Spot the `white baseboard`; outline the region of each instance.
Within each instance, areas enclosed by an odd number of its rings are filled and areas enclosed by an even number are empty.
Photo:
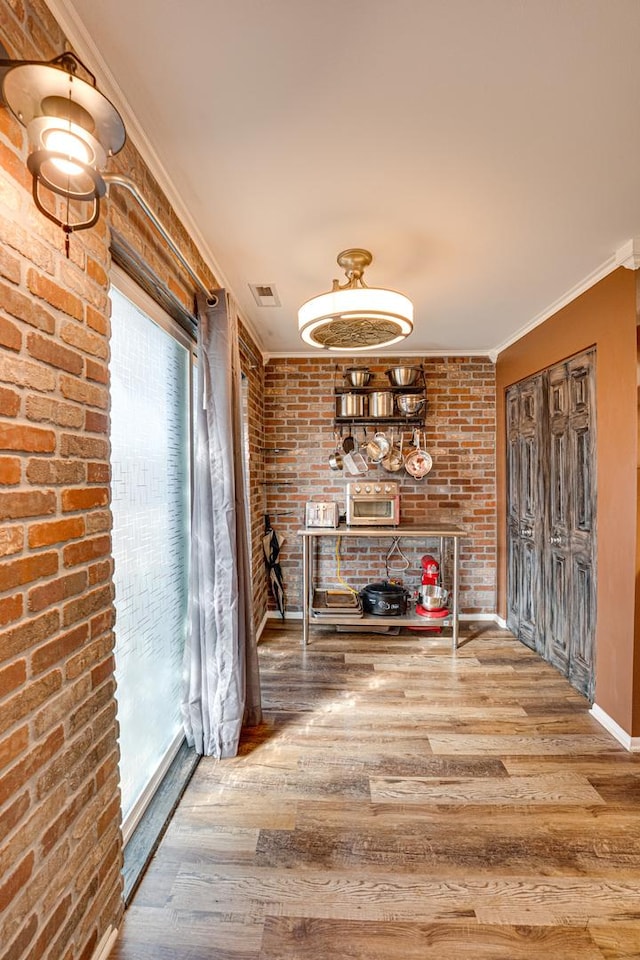
[[[117,929],[110,925],[100,941],[92,957],[92,960],[107,960],[117,939],[118,933]]]
[[[595,703],[589,711],[596,721],[600,723],[624,748],[630,752],[640,752],[640,738],[631,736],[601,708]]]

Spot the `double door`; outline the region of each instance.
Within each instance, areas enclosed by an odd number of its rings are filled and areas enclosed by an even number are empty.
[[[595,497],[595,351],[590,350],[510,387],[506,397],[507,433],[507,536],[508,558],[507,593],[507,623],[516,636],[560,670],[580,692],[593,699],[596,602],[595,595]]]

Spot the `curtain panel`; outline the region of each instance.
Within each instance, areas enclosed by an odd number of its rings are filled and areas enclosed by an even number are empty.
[[[199,754],[220,758],[236,756],[242,726],[261,723],[260,689],[256,642],[253,628],[251,581],[242,448],[242,405],[237,313],[225,290],[218,290],[208,299],[199,296],[198,357],[190,579],[190,626],[185,650],[183,715],[187,740]]]

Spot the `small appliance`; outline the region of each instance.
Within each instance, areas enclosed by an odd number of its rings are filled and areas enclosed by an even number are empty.
[[[353,526],[389,526],[398,525],[400,521],[400,510],[399,481],[388,481],[376,482],[352,481],[346,484],[346,516],[347,524]]]
[[[421,559],[422,575],[418,601],[416,605],[416,613],[422,616],[437,619],[446,617],[449,612],[447,607],[448,593],[439,583],[440,577],[440,566],[436,558],[429,554],[424,554]]]
[[[339,504],[335,501],[314,501],[306,503],[305,516],[305,524],[307,528],[337,528],[339,525]]]
[[[407,590],[400,585],[385,581],[369,584],[361,590],[362,604],[365,612],[376,616],[400,616],[406,613],[409,595]]]

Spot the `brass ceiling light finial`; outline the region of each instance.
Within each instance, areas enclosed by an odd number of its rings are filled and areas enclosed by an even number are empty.
[[[126,137],[124,123],[114,106],[97,90],[95,77],[74,53],[66,52],[48,61],[11,60],[6,57],[6,51],[0,44],[0,66],[2,100],[16,117],[27,129],[30,147],[27,165],[33,180],[33,199],[39,211],[64,230],[67,256],[70,233],[94,226],[99,217],[99,201],[107,189],[102,174],[108,158],[122,150]],[[44,205],[41,193],[43,188],[66,199],[64,215],[59,217]],[[73,219],[74,212],[85,203],[91,204],[84,218]],[[93,81],[84,81],[76,75],[79,65]]]
[[[337,258],[338,264],[344,269],[347,281],[342,284],[334,278],[331,291],[317,296],[305,302],[299,309],[298,318],[299,333],[304,341],[314,347],[349,352],[390,346],[406,338],[413,331],[413,304],[406,296],[391,290],[367,286],[363,279],[364,270],[371,264],[373,258],[370,252],[361,248],[351,248],[340,253]]]

